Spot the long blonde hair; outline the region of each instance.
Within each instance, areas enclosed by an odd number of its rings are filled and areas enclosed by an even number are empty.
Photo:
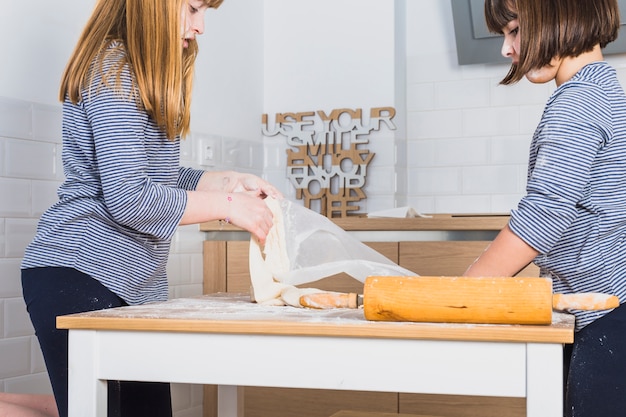
[[[111,69],[112,73],[103,74],[103,81],[112,80],[119,88],[121,71],[126,64],[131,68],[138,92],[138,103],[153,119],[171,140],[189,133],[191,96],[195,60],[198,50],[196,40],[188,40],[188,48],[183,48],[181,37],[181,10],[188,0],[99,0],[80,37],[62,76],[59,98],[62,102],[67,98],[74,103],[80,102],[81,90],[89,85],[90,67],[96,57],[101,64],[104,57],[103,51],[113,42],[121,42],[125,50],[126,61]],[[224,0],[203,0],[203,4],[216,9]],[[101,68],[100,64],[93,68]]]

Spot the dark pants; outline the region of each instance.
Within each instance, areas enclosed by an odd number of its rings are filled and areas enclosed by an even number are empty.
[[[564,416],[569,417],[622,417],[626,415],[626,307],[620,307],[577,332],[572,345],[566,345],[564,358],[566,372]]]
[[[87,275],[70,268],[47,267],[22,270],[22,283],[24,299],[42,351],[58,408],[60,417],[67,417],[68,411],[68,330],[56,329],[56,317],[62,315],[125,306],[125,302],[94,279]],[[172,417],[170,387],[168,383],[149,383],[108,381],[108,417]]]

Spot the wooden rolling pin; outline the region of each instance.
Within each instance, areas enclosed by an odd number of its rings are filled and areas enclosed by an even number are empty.
[[[400,321],[509,324],[550,324],[552,320],[552,310],[599,310],[619,307],[619,300],[617,296],[597,293],[569,294],[553,294],[551,280],[544,278],[531,277],[527,278],[511,277],[484,278],[466,277],[385,276],[381,277],[373,276],[365,279],[363,296],[352,293],[336,293],[332,292],[308,294],[300,297],[300,304],[305,307],[316,308],[356,308],[363,304],[365,319],[377,321]]]

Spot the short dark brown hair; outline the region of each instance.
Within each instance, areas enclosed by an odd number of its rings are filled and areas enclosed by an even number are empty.
[[[619,7],[616,0],[485,0],[485,18],[489,30],[495,33],[501,33],[506,24],[515,18],[519,18],[520,40],[519,63],[513,66],[501,83],[510,84],[521,80],[529,71],[549,65],[553,58],[575,57],[591,50],[598,44],[602,48],[617,38],[620,25]]]

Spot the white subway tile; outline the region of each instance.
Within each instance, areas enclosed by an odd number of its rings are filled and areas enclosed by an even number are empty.
[[[517,166],[519,182],[518,183],[517,192],[521,194],[525,194],[526,190],[528,174],[528,168],[527,164],[523,164],[525,165],[521,165]]]
[[[407,150],[406,154],[407,158],[407,165],[409,168],[420,167],[422,168],[427,167],[434,166],[436,145],[437,141],[436,139],[429,140],[424,139],[420,140],[415,140],[407,141]]]
[[[393,137],[386,135],[385,136],[381,135],[380,136],[372,135],[368,144],[361,145],[358,149],[369,151],[370,155],[372,152],[374,155],[367,169],[394,165],[397,159],[396,152],[396,145]],[[366,158],[368,155],[362,155]]]
[[[543,113],[544,108],[544,104],[537,104],[531,105],[521,106],[519,110],[520,116],[520,133],[527,135],[529,143],[536,128],[539,123]]]
[[[464,109],[469,108],[484,107],[489,105],[489,79],[464,79],[462,80],[437,83],[435,87],[436,95],[436,109]]]
[[[201,253],[195,254],[186,254],[172,253],[168,259],[167,270],[168,279],[170,285],[179,288],[182,286],[202,286],[203,282],[203,257]]]
[[[31,141],[27,140],[12,139],[6,141],[6,172],[7,176],[13,177],[37,179],[54,179],[56,175],[56,146],[52,143]]]
[[[230,169],[235,169],[248,168],[251,166],[250,159],[250,149],[246,141],[228,137],[222,139],[222,148],[221,157],[222,165]]]
[[[197,253],[195,254],[188,254],[189,258],[191,275],[190,274],[191,279],[190,282],[197,284],[203,284],[203,272],[204,274],[203,265],[203,253]]]
[[[0,356],[2,359],[2,366],[0,366],[0,378],[7,378],[30,374],[30,337],[20,337],[18,338],[4,339],[0,341]]]
[[[202,284],[191,284],[189,285],[176,285],[174,288],[174,298],[185,298],[194,297],[203,294],[203,288]]]
[[[5,159],[6,153],[5,148],[6,138],[0,137],[0,176],[6,176],[6,163]]]
[[[22,376],[11,378],[5,380],[5,392],[36,394],[52,394],[52,389],[49,381],[48,374],[44,372],[41,372],[36,374]]]
[[[30,320],[23,298],[19,297],[19,298],[4,299],[5,318],[4,329],[4,337],[7,338],[25,336],[30,336],[34,334],[34,330]]]
[[[179,226],[172,240],[172,250],[178,253],[201,253],[202,249],[203,234],[199,231],[199,227],[196,223],[191,225]]]
[[[32,107],[29,102],[8,98],[0,97],[0,136],[15,138],[28,139],[32,139]]]
[[[455,54],[441,53],[417,55],[407,57],[407,84],[410,85],[415,83],[426,82],[448,81],[461,79],[462,74],[459,70]]]
[[[435,197],[435,209],[437,213],[458,213],[462,214],[483,213],[488,213],[490,209],[490,197],[486,195],[455,195],[451,196],[439,196]]]
[[[510,164],[514,165],[521,164],[526,164],[528,160],[530,141],[530,137],[525,135],[521,135],[517,136],[500,136],[496,137],[491,140],[491,163],[496,164]]]
[[[434,195],[441,195],[456,194],[460,193],[460,172],[458,168],[418,168],[409,170],[408,188],[409,194],[417,196]]]
[[[249,168],[256,170],[263,171],[265,164],[265,153],[264,148],[262,142],[248,142],[250,156],[249,157]]]
[[[6,245],[6,241],[5,236],[6,238],[5,229],[5,219],[0,217],[0,258],[4,256],[5,256]]]
[[[393,166],[388,166],[386,167],[380,167],[375,170],[373,169],[368,170],[368,174],[366,177],[366,185],[364,189],[368,196],[382,194],[392,194],[396,192],[395,173]]]
[[[269,137],[264,139],[265,157],[266,163],[265,170],[277,170],[282,168],[283,172],[287,162],[287,156],[286,151],[288,147],[286,143],[286,139],[282,136],[278,135],[279,136]]]
[[[62,143],[62,109],[61,105],[48,105],[36,103],[32,106],[33,139],[38,140],[57,143]]]
[[[409,196],[407,200],[407,205],[414,208],[418,212],[423,214],[436,213],[435,206],[435,196]]]
[[[194,161],[194,144],[195,142],[193,134],[185,138],[181,139],[180,146],[180,157],[181,161],[189,162]],[[186,163],[185,166],[189,166]]]
[[[550,87],[546,84],[535,84],[531,83],[525,79],[516,84],[510,85],[502,85],[498,84],[499,80],[505,76],[499,78],[490,80],[490,92],[491,101],[490,105],[495,107],[502,106],[531,105],[535,105],[539,103],[545,103],[550,95]]]
[[[5,303],[5,299],[1,298],[0,299],[0,339],[2,338],[5,333],[5,322],[9,320],[8,316],[6,316]]]
[[[395,181],[396,187],[396,197],[400,205],[406,205],[408,190],[408,168],[401,167],[396,170]]]
[[[475,64],[471,65],[464,65],[457,67],[460,69],[463,79],[476,79],[478,78],[483,79],[485,78],[490,79],[490,85],[497,85],[499,82],[508,72],[510,65],[506,64]]]
[[[0,298],[22,297],[21,278],[20,267],[21,259],[13,258],[14,259],[4,258],[0,258]]]
[[[34,180],[31,182],[32,192],[32,216],[38,217],[52,205],[58,201],[58,197],[57,190],[62,183],[53,181],[42,181]]]
[[[27,180],[12,178],[0,178],[0,196],[3,196],[0,200],[0,217],[28,217],[31,213],[31,183]]]
[[[26,246],[31,242],[35,235],[37,223],[37,219],[5,219],[6,245],[5,253],[7,257],[22,257]]]
[[[285,197],[292,198],[292,200],[295,195],[295,188],[287,177],[286,171],[285,167],[279,169],[273,170],[268,170],[264,171],[263,176],[264,179],[276,187],[279,191],[285,195]]]
[[[367,212],[369,213],[377,211],[385,210],[397,207],[394,194],[377,194],[367,198]]]
[[[172,253],[168,259],[167,270],[168,277],[171,285],[179,285],[189,283],[191,279],[190,275],[191,271],[191,267],[188,256],[189,255],[177,253]]]
[[[498,194],[511,193],[511,191],[516,191],[519,182],[518,173],[518,169],[514,166],[503,165],[499,166],[486,166],[468,167],[462,168],[462,180],[463,184],[462,188],[463,194]]]
[[[462,115],[463,121],[463,136],[479,136],[502,135],[511,135],[519,133],[519,113],[517,107],[501,107],[493,108],[470,109],[464,110]]]
[[[523,195],[520,193],[513,193],[509,194],[501,194],[493,195],[492,198],[491,208],[490,212],[494,213],[498,213],[509,214],[511,210],[516,208],[519,202]]]
[[[407,113],[407,138],[412,140],[417,139],[427,139],[447,137],[458,137],[462,136],[463,130],[463,120],[464,116],[462,111],[458,110],[438,110],[436,111],[412,112]]]
[[[181,256],[177,254],[173,251],[168,258],[166,269],[166,273],[168,278],[168,282],[170,286],[180,285],[181,281],[181,274],[180,272],[181,268],[180,263],[181,265]]]
[[[59,182],[63,182],[65,180],[63,164],[62,159],[62,145],[58,144],[55,146],[54,165],[54,169],[55,173],[54,178],[48,178],[53,179]]]
[[[489,152],[489,139],[485,138],[462,138],[460,139],[439,139],[434,142],[434,158],[432,162],[434,166],[449,166],[447,167],[474,165],[487,163]]]
[[[418,84],[411,84],[407,86],[406,109],[408,111],[425,111],[435,109],[435,83],[420,83]]]

